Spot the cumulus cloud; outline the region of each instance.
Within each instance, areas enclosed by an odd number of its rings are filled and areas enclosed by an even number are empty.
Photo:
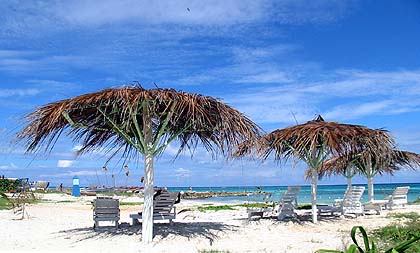
[[[69,160],[58,160],[57,165],[57,167],[62,168],[67,168],[72,166],[74,162],[75,161]]]

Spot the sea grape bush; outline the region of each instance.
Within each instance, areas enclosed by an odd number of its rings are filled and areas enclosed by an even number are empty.
[[[377,246],[374,242],[370,240],[364,228],[360,226],[354,226],[351,231],[351,236],[353,243],[347,250],[343,251],[331,250],[327,250],[323,249],[316,251],[319,253],[376,253],[380,253],[380,252]],[[417,241],[420,240],[420,236],[413,235],[410,239],[403,242],[396,246],[384,251],[384,253],[403,253],[412,247],[415,247],[420,253],[420,248],[416,245],[413,244]],[[356,236],[357,230],[359,230],[363,239],[364,248],[357,242]]]
[[[16,189],[18,182],[18,180],[0,179],[0,191],[1,193],[6,192],[8,192]]]

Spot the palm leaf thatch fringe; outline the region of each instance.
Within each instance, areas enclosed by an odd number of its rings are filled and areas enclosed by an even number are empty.
[[[353,155],[349,158],[344,156],[339,156],[333,157],[323,163],[321,167],[319,168],[318,173],[319,178],[335,175],[344,175],[348,169],[356,168],[356,171],[362,174],[366,174],[366,169],[369,164],[374,169],[376,174],[382,175],[386,173],[393,175],[394,172],[405,168],[414,170],[420,167],[420,154],[407,151],[393,150],[392,154],[376,159],[371,159],[368,165],[369,155],[368,151]],[[311,176],[310,168],[306,172],[306,177],[308,180]]]
[[[26,140],[27,152],[37,152],[41,147],[45,147],[46,151],[53,146],[61,134],[65,132],[76,141],[81,143],[83,147],[79,152],[80,154],[99,149],[116,150],[124,150],[124,154],[128,156],[134,154],[136,149],[141,152],[147,148],[144,142],[143,128],[144,108],[152,119],[153,139],[153,150],[160,154],[169,142],[176,139],[180,142],[179,152],[186,148],[193,149],[200,143],[214,155],[218,149],[225,154],[231,154],[234,146],[246,140],[250,140],[261,133],[261,129],[243,114],[211,97],[187,93],[170,89],[145,89],[138,86],[130,87],[112,88],[97,92],[83,95],[49,104],[38,108],[32,113],[26,116],[27,125],[17,136],[18,141]]]
[[[316,151],[316,155],[321,155],[321,152],[330,156],[336,156],[351,157],[352,152],[357,153],[368,150],[372,154],[377,157],[382,157],[379,155],[389,154],[394,146],[393,139],[386,130],[378,129],[370,129],[360,125],[342,124],[335,122],[327,122],[322,119],[319,115],[315,120],[309,121],[307,123],[276,130],[263,136],[256,140],[248,140],[240,144],[234,154],[237,157],[254,154],[266,160],[273,152],[275,160],[286,159],[296,156],[300,158],[307,156],[309,151]]]

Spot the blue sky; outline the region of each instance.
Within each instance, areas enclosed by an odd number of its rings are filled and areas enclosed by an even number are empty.
[[[400,149],[420,152],[420,28],[420,3],[416,1],[302,1],[298,0],[272,1],[241,0],[185,1],[136,1],[132,0],[110,1],[8,1],[0,6],[0,142],[0,173],[10,177],[28,177],[32,180],[48,180],[55,184],[71,185],[72,175],[80,175],[82,185],[99,184],[112,185],[110,174],[114,173],[118,185],[137,185],[143,173],[143,166],[133,161],[128,162],[131,177],[125,177],[122,161],[110,161],[107,173],[100,170],[108,156],[102,152],[76,158],[74,152],[79,146],[64,137],[50,154],[25,155],[22,144],[13,144],[13,135],[23,127],[22,117],[41,105],[81,94],[139,81],[146,88],[154,88],[154,83],[163,88],[172,88],[217,97],[246,114],[267,132],[295,124],[295,119],[300,123],[313,119],[316,114],[321,114],[326,120],[360,124],[373,128],[386,128],[395,137]],[[290,161],[277,164],[272,161],[260,162],[247,159],[227,162],[221,157],[215,160],[201,148],[197,149],[193,157],[187,152],[174,161],[177,148],[174,142],[156,162],[155,183],[161,186],[190,186],[274,185],[307,184],[303,177],[304,165]],[[402,171],[393,176],[377,177],[376,182],[420,182],[420,172]],[[342,177],[321,180],[321,184],[346,183]],[[357,178],[357,182],[365,182],[364,178]]]

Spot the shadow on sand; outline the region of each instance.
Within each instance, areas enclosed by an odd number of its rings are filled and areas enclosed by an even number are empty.
[[[165,238],[171,235],[181,236],[189,239],[192,238],[199,237],[207,239],[212,244],[214,240],[218,239],[221,234],[227,231],[238,231],[238,226],[224,224],[217,222],[190,222],[186,223],[180,222],[175,222],[173,226],[166,223],[154,223],[154,237],[158,236],[162,238]],[[69,238],[76,237],[78,241],[101,238],[109,238],[119,236],[125,236],[136,235],[141,237],[141,225],[130,226],[128,223],[122,223],[118,229],[114,227],[102,227],[95,229],[91,227],[78,228],[60,231],[56,234]]]
[[[247,222],[254,222],[258,223],[261,220],[271,220],[274,224],[278,224],[291,222],[303,225],[307,223],[311,223],[312,221],[312,216],[310,212],[308,213],[299,214],[297,217],[289,217],[282,220],[278,220],[276,216],[267,216],[262,218],[252,219]],[[318,221],[321,222],[335,222],[343,218],[341,216],[333,215],[327,215],[323,214],[325,215],[318,215]]]

